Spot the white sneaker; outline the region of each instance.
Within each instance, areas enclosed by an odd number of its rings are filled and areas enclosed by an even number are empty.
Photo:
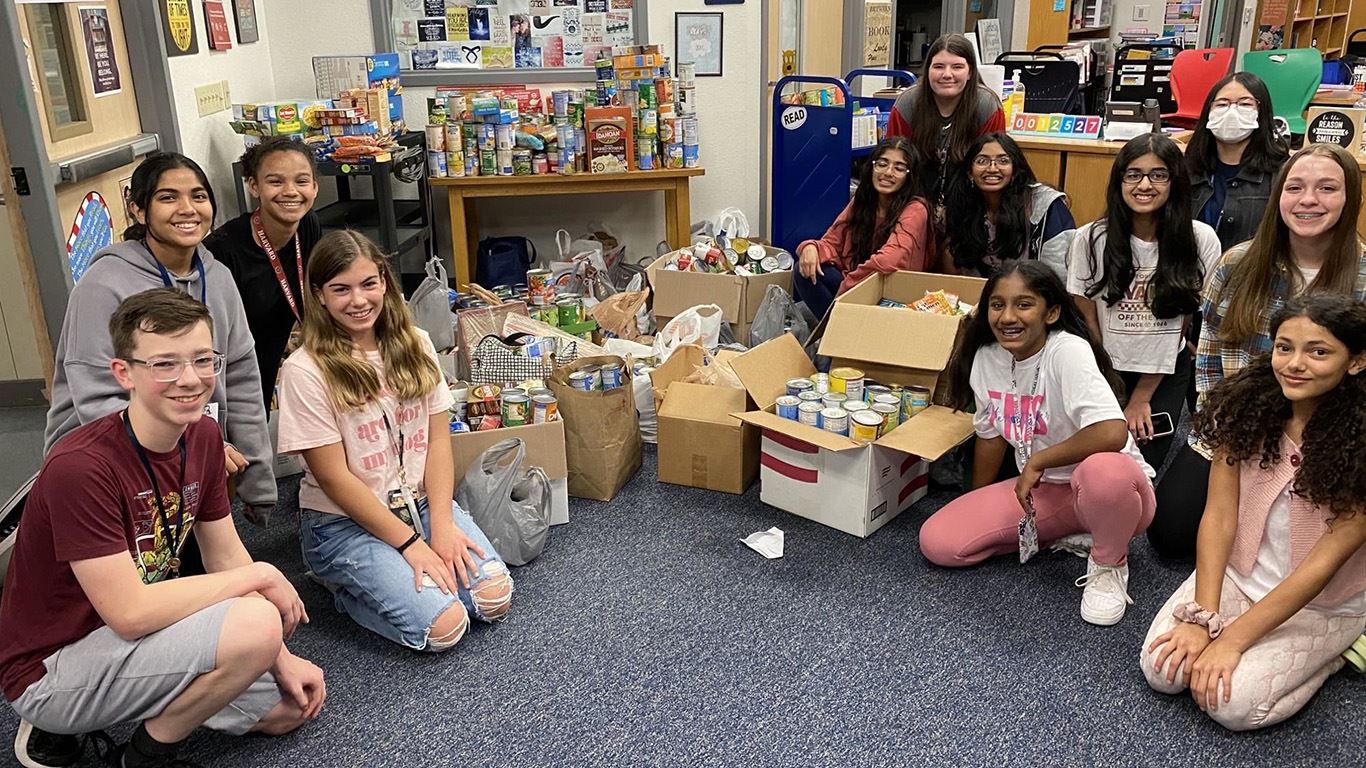
[[[1088,557],[1086,575],[1075,580],[1076,586],[1084,587],[1080,610],[1082,618],[1089,623],[1101,626],[1110,626],[1119,622],[1133,600],[1126,591],[1129,572],[1127,564],[1116,566],[1098,565],[1093,558]]]
[[[1089,533],[1078,533],[1060,538],[1051,544],[1049,548],[1051,552],[1063,552],[1070,553],[1082,558],[1088,558],[1093,546],[1093,536]]]

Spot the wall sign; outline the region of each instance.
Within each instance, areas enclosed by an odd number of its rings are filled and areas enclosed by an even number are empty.
[[[232,48],[231,34],[225,9],[221,0],[204,0],[204,8],[206,20],[206,28],[210,48],[214,50],[228,50]]]
[[[892,2],[868,1],[864,7],[864,46],[863,67],[886,68],[891,65],[892,24]]]
[[[66,246],[73,282],[79,279],[89,267],[95,253],[113,243],[113,224],[109,209],[99,192],[91,191],[83,200],[73,222]]]
[[[1009,130],[1010,134],[1019,134],[1059,138],[1095,139],[1099,137],[1102,126],[1102,118],[1098,116],[1076,116],[1057,113],[1051,114],[1022,113],[1014,114]]]
[[[121,92],[121,79],[114,50],[107,8],[103,6],[77,8],[85,43],[94,94],[98,97],[115,94]]]
[[[1305,136],[1306,143],[1330,143],[1335,144],[1358,156],[1362,155],[1363,122],[1366,117],[1366,109],[1331,107],[1311,107],[1309,111]]]
[[[171,57],[196,54],[199,50],[190,0],[161,0],[163,35],[165,39],[167,55]]]
[[[255,6],[255,0],[233,0],[234,14],[236,24],[238,44],[253,43],[259,41],[259,30]]]
[[[719,12],[703,13],[675,12],[675,61],[694,63],[696,76],[721,76],[723,72],[723,14]],[[608,33],[612,31],[609,24]]]

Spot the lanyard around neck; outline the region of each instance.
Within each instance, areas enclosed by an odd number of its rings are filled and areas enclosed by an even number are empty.
[[[269,240],[264,229],[261,213],[259,209],[251,215],[253,231],[260,247],[266,253],[289,306],[297,321],[301,321],[301,316],[294,293],[290,285],[277,252]],[[291,239],[296,255],[297,274],[299,282],[299,297],[303,296],[304,260],[297,230]]]
[[[197,248],[192,258],[192,265],[198,273],[200,289],[200,301],[207,306],[206,294],[207,284],[205,267]],[[143,246],[151,253],[165,287],[174,287],[172,276],[165,266],[157,258],[144,239]]]
[[[170,555],[168,563],[171,578],[175,578],[178,574],[181,562],[178,556],[183,540],[185,512],[183,491],[184,487],[187,455],[187,447],[185,435],[181,435],[178,444],[180,463],[176,493],[180,498],[179,511],[174,527],[171,524],[153,468],[144,448],[138,440],[125,409],[122,414],[126,434],[145,471],[152,488],[153,498],[164,540]]]
[[[1019,466],[1023,467],[1032,454],[1032,447],[1038,415],[1034,409],[1033,398],[1038,392],[1043,362],[1042,356],[1036,365],[1030,391],[1027,396],[1019,393],[1016,378],[1016,361],[1012,355],[1011,366],[1011,391],[1015,394],[1017,403],[1017,413],[1020,420],[1019,425],[1020,444],[1016,450]],[[1026,407],[1026,398],[1029,399]]]

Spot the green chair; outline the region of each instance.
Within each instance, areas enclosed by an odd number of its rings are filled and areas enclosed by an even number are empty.
[[[1258,76],[1266,83],[1272,97],[1272,110],[1275,115],[1286,120],[1292,133],[1303,134],[1307,128],[1304,114],[1322,79],[1322,54],[1317,48],[1297,48],[1246,52],[1242,60],[1242,69]]]

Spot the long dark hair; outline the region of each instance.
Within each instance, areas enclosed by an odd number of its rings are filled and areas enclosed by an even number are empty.
[[[956,266],[964,272],[988,273],[984,257],[992,249],[985,223],[987,209],[985,199],[972,182],[972,162],[988,143],[998,143],[1012,162],[1012,178],[1001,194],[995,222],[995,250],[1002,258],[1018,258],[1030,245],[1029,208],[1035,176],[1023,152],[1014,140],[1003,132],[983,135],[972,141],[960,170],[950,177],[946,198],[946,221],[954,223],[946,231],[946,241]]]
[[[260,168],[261,163],[270,155],[281,152],[295,152],[301,156],[307,161],[310,172],[316,176],[317,171],[315,154],[309,147],[299,140],[285,136],[272,136],[264,139],[259,143],[247,149],[240,158],[244,178],[255,178]]]
[[[1275,135],[1271,98],[1264,80],[1249,72],[1236,72],[1218,81],[1209,92],[1184,156],[1187,168],[1192,177],[1213,175],[1217,160],[1217,140],[1207,126],[1209,112],[1217,94],[1228,84],[1235,81],[1244,86],[1258,103],[1257,115],[1258,125],[1249,138],[1241,159],[1241,165],[1263,173],[1273,173],[1288,159],[1289,151],[1284,142]]]
[[[979,91],[985,88],[972,44],[963,34],[948,34],[940,37],[931,44],[924,62],[920,81],[912,87],[920,89],[909,123],[912,139],[925,157],[937,163],[938,138],[941,128],[941,118],[930,83],[930,67],[935,56],[943,51],[964,58],[968,63],[969,77],[951,117],[948,146],[948,163],[960,163],[967,154],[968,148],[979,127],[976,113]]]
[[[858,186],[854,195],[847,227],[847,240],[850,253],[856,265],[864,262],[885,243],[897,224],[902,210],[918,198],[922,198],[921,177],[924,164],[921,155],[905,137],[890,137],[880,142],[868,157],[860,174]],[[905,153],[909,169],[902,187],[891,197],[885,216],[880,225],[877,220],[879,208],[879,194],[874,186],[873,175],[875,162],[894,149]]]
[[[1091,227],[1087,249],[1089,273],[1085,293],[1088,298],[1102,297],[1108,304],[1115,304],[1126,295],[1134,278],[1135,266],[1130,240],[1133,231],[1131,210],[1123,197],[1123,175],[1131,163],[1149,153],[1156,155],[1169,170],[1168,200],[1157,214],[1158,262],[1146,292],[1146,303],[1157,318],[1172,318],[1192,313],[1198,308],[1204,275],[1197,248],[1192,216],[1190,179],[1185,172],[1181,151],[1171,139],[1159,134],[1143,134],[1128,141],[1117,155],[1112,167],[1107,194],[1107,207],[1104,225]],[[1095,280],[1101,258],[1104,266],[1104,279]],[[1097,253],[1103,237],[1103,254]]]
[[[1334,517],[1353,514],[1366,504],[1366,374],[1347,375],[1336,388],[1322,396],[1303,431],[1300,465],[1295,475],[1293,491],[1313,503],[1332,510]],[[1206,444],[1222,453],[1230,465],[1256,458],[1262,470],[1281,460],[1280,447],[1285,424],[1292,416],[1292,402],[1285,397],[1271,365],[1272,353],[1262,353],[1233,376],[1218,383],[1207,392],[1205,404],[1193,417],[1193,428]],[[1332,333],[1354,357],[1366,351],[1366,306],[1350,297],[1337,294],[1314,294],[1290,300],[1271,320],[1270,332],[1273,340],[1284,321],[1303,316]]]
[[[1060,310],[1059,319],[1049,326],[1048,333],[1064,331],[1086,340],[1091,346],[1098,368],[1120,402],[1124,402],[1124,388],[1109,356],[1099,341],[1092,336],[1084,319],[1062,281],[1052,267],[1035,260],[1007,260],[988,279],[977,302],[977,308],[960,338],[949,365],[950,374],[948,399],[955,410],[964,410],[975,404],[970,380],[974,360],[980,348],[997,342],[990,322],[988,305],[991,295],[1001,280],[1011,275],[1019,275],[1028,289],[1043,300],[1046,311],[1058,306]]]
[[[129,188],[125,196],[124,203],[130,225],[123,231],[122,238],[126,241],[144,240],[148,234],[145,225],[137,223],[131,212],[132,204],[146,213],[149,209],[162,175],[166,172],[181,168],[191,169],[206,192],[211,206],[212,214],[216,220],[217,206],[213,189],[203,169],[193,160],[179,153],[165,152],[149,155],[137,166],[132,175]],[[209,229],[214,225],[210,220]]]

